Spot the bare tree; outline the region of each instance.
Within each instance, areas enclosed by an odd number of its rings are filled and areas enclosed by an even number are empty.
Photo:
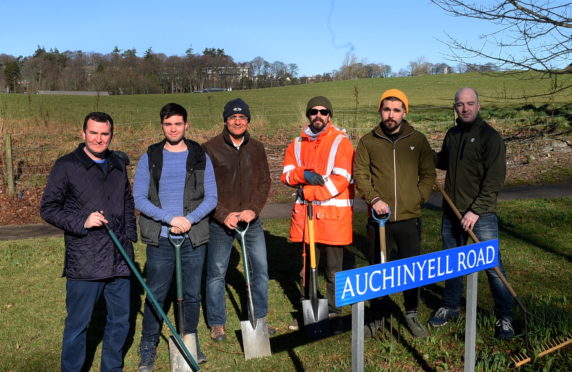
[[[413,61],[409,62],[408,68],[411,76],[427,75],[431,73],[432,65],[430,62],[426,61],[424,57],[420,57]]]
[[[449,46],[452,59],[470,66],[469,61],[476,59],[486,59],[501,69],[514,70],[534,71],[546,74],[551,77],[572,72],[564,68],[570,63],[572,43],[572,21],[571,17],[572,9],[570,2],[566,3],[556,0],[500,0],[483,4],[464,0],[430,0],[445,11],[455,16],[484,20],[498,25],[498,29],[494,32],[480,36],[483,41],[482,46],[472,46],[447,33],[448,40],[443,42]],[[554,92],[572,87],[572,83],[552,87]]]

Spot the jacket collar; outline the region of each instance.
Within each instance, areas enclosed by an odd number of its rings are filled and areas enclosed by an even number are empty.
[[[231,138],[230,133],[225,125],[223,129],[222,134],[224,141],[228,144],[234,147],[235,146]],[[241,145],[242,146],[243,146],[249,141],[250,137],[248,130],[244,133],[244,139]]]
[[[465,131],[467,131],[474,127],[479,126],[483,123],[483,121],[479,114],[478,114],[474,121],[469,123],[462,122],[459,118],[456,119],[456,123],[458,127]]]
[[[96,164],[84,151],[85,143],[80,143],[74,152],[76,156],[79,160],[82,165],[87,169],[88,169]],[[113,168],[122,169],[120,161],[117,157],[113,151],[106,150],[106,155],[105,159],[109,162],[110,168],[109,166],[110,171]]]
[[[326,135],[331,132],[334,128],[334,127],[331,121],[327,123],[327,124],[321,131],[315,134],[311,132],[311,129],[309,129],[309,125],[304,128],[302,132],[301,137],[306,139],[309,140],[315,140]]]

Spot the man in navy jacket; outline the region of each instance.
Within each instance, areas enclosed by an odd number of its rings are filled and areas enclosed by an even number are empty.
[[[104,333],[101,361],[101,371],[122,371],[124,346],[129,331],[130,299],[130,269],[108,235],[103,224],[107,223],[116,234],[129,255],[133,258],[133,242],[137,240],[136,223],[134,213],[134,202],[126,170],[127,159],[125,154],[108,150],[113,134],[113,120],[107,113],[93,112],[85,116],[82,133],[83,141],[76,150],[58,159],[51,172],[40,205],[41,216],[49,223],[63,230],[66,247],[63,276],[67,277],[66,290],[66,316],[62,347],[61,371],[81,371],[86,357],[86,331],[96,304],[102,295],[105,300],[107,311],[107,320]]]

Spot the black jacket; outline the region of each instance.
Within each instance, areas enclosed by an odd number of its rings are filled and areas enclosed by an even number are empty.
[[[496,212],[498,194],[504,182],[506,174],[506,149],[502,138],[498,132],[479,117],[473,123],[464,123],[457,119],[457,125],[449,130],[445,137],[441,151],[437,156],[437,169],[447,170],[445,182],[445,190],[459,210],[464,213],[470,210],[478,215]],[[449,206],[444,201],[443,205],[445,212],[451,213]]]
[[[104,227],[84,229],[83,225],[89,214],[95,211],[102,211],[113,230],[129,255],[133,258],[133,248],[131,242],[137,240],[136,222],[134,214],[134,202],[124,162],[115,152],[108,151],[106,173],[83,151],[85,144],[81,143],[75,151],[57,160],[50,174],[40,205],[40,214],[47,222],[63,230],[66,250],[63,275],[69,279],[84,280],[97,280],[130,275],[129,268]]]

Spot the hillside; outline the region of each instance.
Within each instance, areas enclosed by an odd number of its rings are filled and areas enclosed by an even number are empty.
[[[265,143],[271,169],[273,182],[271,197],[272,202],[289,200],[291,191],[279,183],[284,149],[306,123],[304,112],[307,100],[314,95],[324,95],[330,98],[334,107],[334,124],[346,130],[356,145],[360,137],[378,123],[377,101],[383,91],[392,88],[402,89],[409,96],[410,112],[407,118],[413,125],[427,135],[433,149],[439,150],[445,132],[454,122],[452,106],[453,95],[458,88],[468,86],[476,88],[480,94],[483,117],[501,132],[507,144],[508,184],[553,182],[572,180],[571,92],[552,97],[540,96],[533,99],[516,99],[524,94],[538,96],[550,87],[550,80],[532,80],[533,74],[520,75],[504,74],[488,75],[470,73],[396,78],[343,81],[242,91],[195,94],[115,96],[95,97],[0,94],[0,134],[3,138],[0,146],[1,156],[0,203],[5,206],[0,213],[0,224],[41,222],[37,213],[38,201],[53,163],[58,157],[73,150],[81,139],[80,135],[83,117],[89,111],[105,111],[111,114],[116,124],[115,135],[111,148],[124,150],[131,158],[131,175],[140,156],[148,145],[162,139],[158,112],[164,103],[175,102],[185,105],[190,113],[190,137],[202,143],[222,130],[222,108],[227,101],[239,96],[249,103],[253,116],[251,132]],[[16,196],[6,196],[6,174],[5,139],[7,134],[11,134],[13,163],[16,182]]]

